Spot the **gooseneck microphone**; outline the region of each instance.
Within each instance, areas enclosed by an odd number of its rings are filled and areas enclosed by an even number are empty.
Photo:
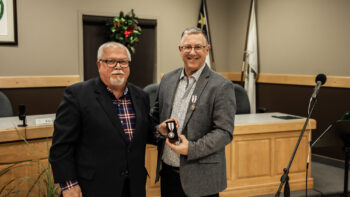
[[[316,84],[315,89],[314,87],[314,91],[312,95],[312,99],[316,99],[317,96],[319,92],[320,87],[324,84],[325,84],[325,83],[327,79],[326,75],[321,73],[322,74],[319,74],[317,75],[315,80]]]
[[[27,126],[26,121],[26,109],[25,105],[21,104],[18,106],[19,111],[19,115],[17,116],[19,116],[19,120],[22,120],[23,122],[23,124],[21,125],[17,125],[20,127],[25,127]]]

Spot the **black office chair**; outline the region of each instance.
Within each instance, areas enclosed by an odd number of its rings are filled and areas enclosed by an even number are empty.
[[[6,117],[13,116],[13,112],[11,103],[7,96],[2,92],[0,90],[0,117]]]
[[[343,196],[346,197],[348,196],[348,175],[349,169],[350,149],[350,120],[346,119],[342,119],[344,120],[339,120],[335,122],[335,130],[338,136],[343,140],[344,146],[345,158],[344,177],[344,189]],[[344,117],[346,118],[344,114]]]
[[[150,98],[150,107],[152,108],[155,102],[157,92],[158,88],[159,85],[155,83],[151,84],[150,84],[143,88],[145,89],[143,89],[147,94],[148,92],[148,94]]]
[[[236,102],[237,109],[236,114],[249,114],[250,112],[250,105],[248,96],[246,90],[241,86],[237,84],[234,84],[234,86]]]

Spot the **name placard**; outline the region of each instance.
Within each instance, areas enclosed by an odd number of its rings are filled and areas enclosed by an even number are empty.
[[[37,119],[35,120],[36,126],[44,125],[48,125],[53,124],[53,120],[50,118],[40,118],[42,119]]]

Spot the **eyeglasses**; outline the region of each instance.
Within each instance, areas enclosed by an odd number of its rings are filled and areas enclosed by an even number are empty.
[[[108,66],[106,67],[112,68],[116,67],[119,64],[120,67],[123,68],[127,68],[129,65],[129,61],[127,60],[119,60],[109,59],[103,60],[105,59],[100,59],[99,61],[104,63]]]
[[[191,52],[193,48],[196,52],[198,52],[206,47],[207,46],[198,45],[194,46],[188,45],[184,46],[180,46],[181,49],[185,51],[183,52]]]

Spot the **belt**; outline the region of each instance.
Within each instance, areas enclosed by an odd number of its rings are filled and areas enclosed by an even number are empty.
[[[162,167],[164,170],[168,170],[173,172],[178,173],[180,172],[180,168],[178,167],[171,166],[167,164],[164,162],[162,162]]]

